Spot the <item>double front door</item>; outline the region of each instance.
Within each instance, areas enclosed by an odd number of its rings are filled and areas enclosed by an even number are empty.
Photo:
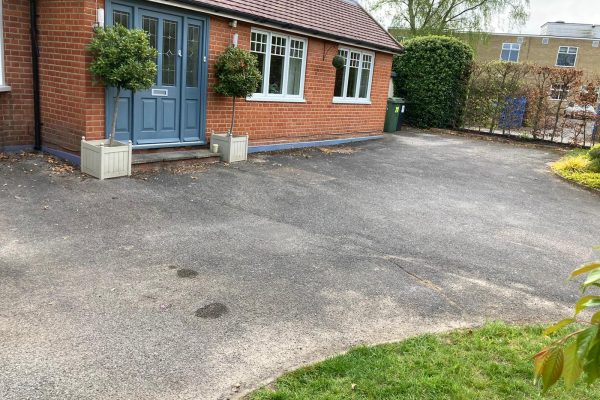
[[[159,53],[156,59],[157,73],[154,84],[150,89],[133,93],[126,93],[121,95],[117,125],[117,138],[123,140],[131,140],[136,147],[154,147],[174,145],[187,145],[204,143],[204,130],[206,99],[206,53],[207,21],[201,16],[183,14],[173,11],[145,7],[142,3],[112,3],[111,24],[121,24],[130,28],[139,28],[147,32],[150,44]],[[107,117],[112,115],[111,110],[116,90],[110,87],[107,98]]]

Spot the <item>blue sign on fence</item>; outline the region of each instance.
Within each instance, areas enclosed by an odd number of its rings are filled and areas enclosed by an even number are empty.
[[[507,99],[505,107],[501,115],[499,122],[499,127],[503,129],[513,129],[522,127],[527,103],[526,97],[520,97],[516,98],[511,98]]]

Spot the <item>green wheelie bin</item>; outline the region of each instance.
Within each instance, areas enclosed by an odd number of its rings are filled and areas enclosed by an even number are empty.
[[[386,115],[385,117],[384,132],[389,133],[393,133],[401,129],[403,119],[403,115],[405,110],[405,100],[402,98],[388,98]]]

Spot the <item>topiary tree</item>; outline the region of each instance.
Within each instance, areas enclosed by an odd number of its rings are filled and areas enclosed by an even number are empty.
[[[397,74],[396,83],[396,89],[399,95],[405,98],[409,104],[406,117],[408,123],[418,127],[458,127],[462,117],[468,82],[474,55],[471,48],[456,38],[437,36],[425,36],[412,39],[405,42],[405,53],[396,57],[393,67]]]
[[[113,27],[98,28],[89,46],[93,59],[90,66],[90,70],[94,77],[108,87],[115,87],[117,91],[115,95],[109,145],[113,146],[116,127],[116,121],[118,113],[119,98],[122,91],[127,90],[134,92],[150,88],[154,84],[157,72],[156,61],[157,51],[150,46],[147,33],[139,29],[130,30],[119,24]]]
[[[233,135],[235,116],[235,112],[236,98],[249,96],[256,92],[257,87],[263,79],[258,68],[258,61],[255,55],[245,50],[235,47],[228,47],[223,53],[218,56],[215,65],[217,83],[214,87],[215,92],[233,98],[232,110],[231,127],[229,131],[229,135]]]

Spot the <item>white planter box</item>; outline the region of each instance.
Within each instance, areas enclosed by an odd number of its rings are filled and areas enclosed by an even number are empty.
[[[248,136],[230,136],[226,134],[217,134],[213,133],[211,136],[211,148],[213,144],[218,144],[219,152],[222,161],[230,163],[247,160],[248,148]]]
[[[81,145],[81,171],[102,180],[104,179],[131,175],[132,144],[115,141],[113,146],[109,146],[109,140],[94,140],[88,141],[82,138]]]

